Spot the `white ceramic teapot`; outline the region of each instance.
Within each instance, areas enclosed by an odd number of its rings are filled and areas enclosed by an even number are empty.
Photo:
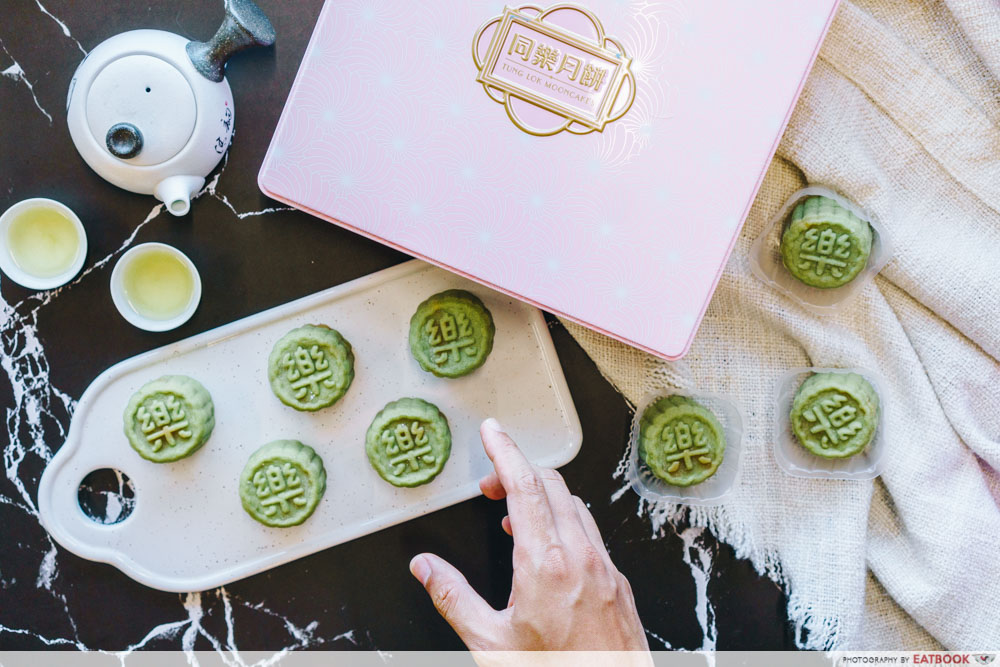
[[[109,182],[131,192],[156,195],[176,217],[189,213],[191,197],[205,185],[205,179],[227,150],[233,135],[234,108],[231,89],[224,76],[225,63],[234,53],[253,46],[270,46],[275,41],[275,30],[265,14],[250,0],[228,0],[225,19],[210,42],[193,42],[173,33],[156,30],[136,30],[115,35],[94,48],[80,64],[70,84],[67,103],[68,127],[74,144],[88,165]]]

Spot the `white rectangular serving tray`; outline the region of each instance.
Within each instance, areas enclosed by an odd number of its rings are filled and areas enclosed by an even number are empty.
[[[483,418],[496,416],[536,464],[557,468],[573,459],[582,443],[581,427],[541,311],[421,261],[411,261],[121,362],[101,374],[81,397],[66,441],[45,470],[39,488],[39,507],[43,525],[62,546],[83,558],[110,563],[147,586],[175,593],[210,589],[478,495],[478,479],[492,469],[477,432]],[[199,380],[212,393],[217,425],[208,443],[191,457],[172,464],[154,464],[137,456],[123,434],[122,412],[130,396],[143,384],[164,374],[186,374]],[[436,404],[449,419],[453,440],[452,454],[442,473],[432,483],[413,489],[396,488],[383,481],[368,464],[363,438],[373,417],[388,401],[414,395]],[[439,379],[421,370],[410,354],[407,342],[409,319],[419,303],[432,294],[451,288],[467,289],[479,296],[494,315],[497,330],[494,349],[484,366],[460,380]],[[238,476],[251,453],[270,440],[294,438],[312,446],[324,460],[328,478],[326,492],[313,516],[301,526],[282,529],[264,527],[245,514],[238,495]],[[324,323],[340,331],[354,346],[356,377],[346,396],[333,406],[315,413],[300,413],[280,403],[270,389],[265,365],[273,343],[291,328],[310,323]],[[131,515],[119,523],[105,526],[86,517],[78,503],[78,487],[87,473],[100,468],[118,468],[133,480],[136,501]]]

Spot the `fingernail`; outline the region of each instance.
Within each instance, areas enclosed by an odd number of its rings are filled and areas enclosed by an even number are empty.
[[[497,433],[501,433],[502,434],[506,432],[499,422],[495,418],[491,417],[482,422],[482,427],[487,430]]]
[[[421,584],[425,585],[431,573],[431,568],[429,563],[423,555],[416,555],[411,561],[409,567],[411,574],[421,582]]]

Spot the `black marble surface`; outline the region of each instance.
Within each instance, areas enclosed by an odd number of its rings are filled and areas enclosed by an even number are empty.
[[[123,651],[138,649],[279,650],[284,648],[453,649],[462,646],[406,569],[411,555],[429,549],[451,560],[491,603],[504,605],[510,588],[511,542],[500,529],[504,506],[479,498],[317,554],[217,590],[183,595],[163,593],[139,585],[109,565],[85,561],[55,546],[37,520],[37,482],[46,463],[61,444],[77,398],[100,372],[122,359],[404,261],[403,255],[267,199],[257,190],[255,177],[323,0],[260,0],[279,33],[276,48],[245,53],[231,63],[228,74],[236,99],[236,135],[232,149],[187,217],[178,220],[156,208],[154,199],[128,193],[103,182],[75,153],[65,122],[65,98],[71,75],[86,51],[119,31],[153,27],[200,39],[210,38],[222,17],[222,0],[164,0],[152,3],[127,0],[0,0],[0,210],[27,197],[46,196],[64,201],[82,217],[90,240],[85,272],[74,284],[51,293],[34,293],[0,277],[1,405],[4,411],[3,474],[0,478],[0,649],[83,648]],[[794,646],[782,592],[700,529],[654,530],[631,491],[611,500],[623,484],[612,476],[624,450],[631,415],[627,406],[564,329],[552,319],[551,331],[584,427],[584,448],[563,473],[573,491],[589,502],[618,566],[632,581],[652,648],[780,649]],[[116,257],[131,244],[155,240],[171,244],[186,252],[199,267],[204,283],[203,304],[190,322],[169,334],[149,334],[131,327],[116,313],[107,288]],[[292,254],[324,269],[306,272],[283,260]]]

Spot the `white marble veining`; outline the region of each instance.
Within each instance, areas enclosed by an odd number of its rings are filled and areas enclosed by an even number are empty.
[[[293,207],[283,206],[268,207],[260,210],[242,211],[238,211],[235,206],[231,203],[226,195],[218,191],[219,182],[228,164],[229,155],[227,153],[224,157],[221,166],[212,178],[208,181],[206,185],[196,196],[197,197],[206,194],[224,204],[237,218],[242,220],[251,217],[255,217],[278,212],[295,210]]]
[[[73,41],[82,54],[85,56],[89,53],[71,33],[69,28],[66,23],[47,10],[40,0],[35,0],[37,6],[40,11],[54,21],[61,29],[65,37]]]
[[[677,533],[684,545],[683,558],[685,563],[690,567],[696,590],[696,598],[695,611],[697,620],[703,632],[703,642],[699,650],[704,651],[712,651],[716,649],[717,632],[714,609],[709,599],[708,592],[708,582],[712,567],[712,553],[704,540],[704,528],[691,526]]]
[[[669,641],[657,634],[646,628],[645,632],[647,636],[651,637],[661,644],[662,646],[651,645],[651,650],[661,650],[659,649],[673,650],[674,647],[672,645]]]
[[[36,94],[32,83],[27,76],[20,64],[15,60],[6,47],[2,39],[0,39],[0,48],[4,53],[13,63],[5,69],[0,71],[0,75],[22,83],[27,87],[32,96],[35,105],[40,112],[45,115],[50,125],[53,125],[53,117],[41,104]]]
[[[680,539],[683,545],[682,559],[690,569],[695,588],[695,615],[702,631],[703,639],[698,651],[715,652],[718,634],[715,617],[715,610],[708,592],[708,586],[713,564],[713,548],[705,542],[705,528],[698,526],[689,526],[682,529],[683,506],[670,503],[651,503],[636,495],[637,501],[636,515],[650,519],[653,540],[667,536],[667,530]],[[630,452],[627,448],[613,476],[617,479],[624,479],[629,462]],[[612,495],[610,501],[614,503],[632,491],[630,483],[626,483]],[[662,643],[666,649],[675,649],[667,640],[647,630],[647,635]],[[714,656],[706,655],[710,666],[714,665]]]

